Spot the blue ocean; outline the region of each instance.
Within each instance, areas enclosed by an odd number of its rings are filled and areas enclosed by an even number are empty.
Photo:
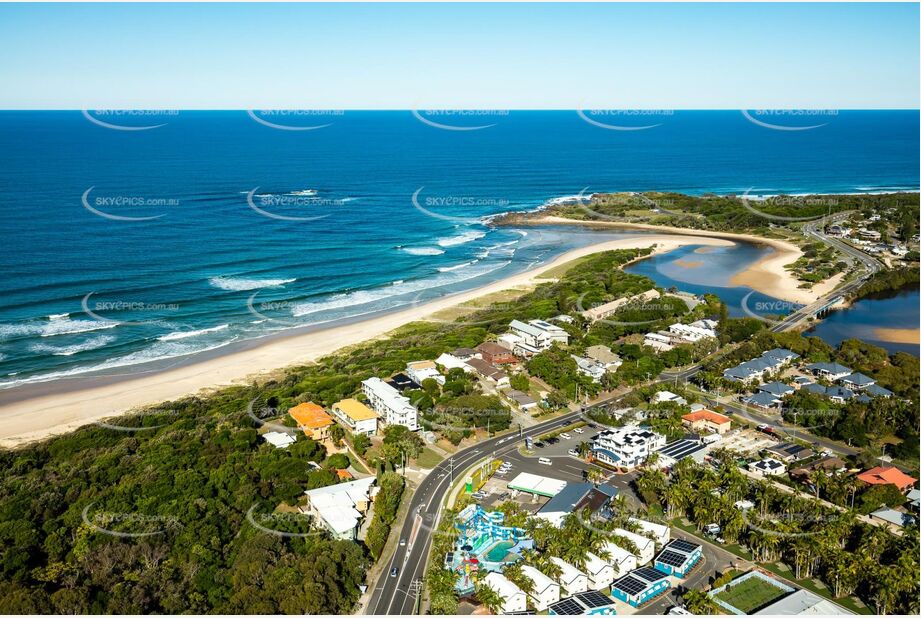
[[[571,248],[619,236],[571,228],[515,229],[490,227],[488,217],[508,211],[531,210],[581,192],[664,190],[692,193],[839,193],[919,190],[919,121],[917,111],[842,112],[820,119],[780,118],[795,130],[777,130],[754,122],[738,111],[668,113],[651,119],[629,115],[592,123],[575,111],[445,115],[432,112],[332,112],[305,114],[256,111],[118,113],[98,111],[0,112],[0,184],[4,198],[0,259],[3,296],[0,302],[0,387],[96,373],[143,372],[151,363],[185,362],[196,353],[215,351],[274,334],[355,319],[474,287],[550,260]],[[719,258],[730,270],[758,258],[760,249],[741,247]]]

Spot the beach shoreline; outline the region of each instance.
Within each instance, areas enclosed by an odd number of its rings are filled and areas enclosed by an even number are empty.
[[[179,398],[204,394],[220,388],[263,380],[287,368],[312,363],[341,349],[383,337],[396,328],[496,292],[522,287],[529,288],[549,280],[541,275],[564,264],[591,254],[609,250],[654,247],[654,254],[663,253],[686,245],[731,246],[739,241],[760,242],[759,238],[727,234],[691,234],[687,229],[676,235],[666,228],[667,234],[651,234],[597,243],[568,251],[548,263],[477,288],[449,295],[429,302],[351,323],[269,340],[243,350],[221,354],[196,362],[147,374],[114,377],[104,376],[87,376],[78,380],[30,384],[0,394],[0,447],[14,447],[71,431],[82,426],[131,411],[150,407]]]

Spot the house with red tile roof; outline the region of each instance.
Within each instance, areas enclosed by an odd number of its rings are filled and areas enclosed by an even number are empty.
[[[906,491],[917,483],[916,479],[904,473],[896,467],[891,467],[879,466],[866,471],[856,476],[858,479],[870,485],[876,485],[893,484],[901,490]]]
[[[731,421],[729,417],[706,409],[702,409],[682,416],[682,424],[689,429],[696,432],[707,431],[720,434],[728,432],[731,426]]]

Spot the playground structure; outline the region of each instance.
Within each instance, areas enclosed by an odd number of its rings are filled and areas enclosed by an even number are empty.
[[[455,519],[455,528],[458,534],[454,550],[446,555],[445,568],[454,571],[458,576],[456,587],[461,594],[468,594],[472,592],[479,577],[489,572],[501,572],[506,565],[521,559],[522,551],[533,548],[533,540],[527,538],[524,529],[504,525],[505,515],[498,511],[487,511],[478,505],[472,504],[463,509]]]

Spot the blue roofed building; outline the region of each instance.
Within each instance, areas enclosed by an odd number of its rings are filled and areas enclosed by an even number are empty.
[[[807,370],[811,371],[814,375],[834,381],[847,376],[852,373],[851,369],[838,363],[814,363],[806,366]]]
[[[791,386],[778,381],[773,381],[760,385],[758,388],[759,391],[769,393],[778,397],[782,397],[793,393],[795,389]]]
[[[840,378],[839,383],[844,386],[854,391],[858,391],[863,390],[870,386],[875,384],[877,380],[858,372],[856,372]]]
[[[893,392],[887,389],[876,384],[871,384],[865,388],[865,393],[871,397],[882,397],[887,398],[893,396]]]
[[[589,509],[589,517],[594,518],[608,519],[611,515],[610,502],[618,493],[617,489],[608,485],[602,485],[596,486],[591,483],[568,483],[565,487],[548,501],[534,516],[545,520],[557,527],[561,526],[564,518],[575,511],[580,513],[585,509]]]
[[[549,615],[616,615],[614,599],[603,593],[596,591],[586,591],[570,596],[550,605],[548,609]]]
[[[768,392],[763,392],[763,391],[744,398],[743,401],[750,404],[763,409],[777,409],[782,406],[782,402],[780,398]]]

